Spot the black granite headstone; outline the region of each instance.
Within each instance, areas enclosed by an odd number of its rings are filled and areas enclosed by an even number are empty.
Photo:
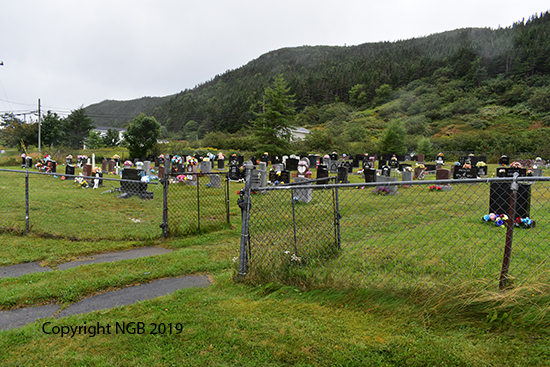
[[[498,215],[502,214],[509,215],[511,191],[511,182],[492,182],[490,186],[490,196],[489,213],[494,213]],[[516,214],[514,219],[518,217],[523,218],[530,217],[531,189],[531,184],[525,183],[520,183],[519,186],[516,197]]]

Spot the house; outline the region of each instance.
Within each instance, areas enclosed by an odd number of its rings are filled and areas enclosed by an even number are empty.
[[[98,126],[93,129],[100,132],[100,137],[103,138],[107,133],[109,129],[117,130],[119,134],[119,141],[122,141],[123,139],[123,132],[127,131],[126,130],[126,129],[114,127],[113,127]]]
[[[292,138],[291,138],[293,141],[302,140],[311,132],[308,129],[300,127],[297,128],[293,129],[290,129],[291,135],[292,133]]]

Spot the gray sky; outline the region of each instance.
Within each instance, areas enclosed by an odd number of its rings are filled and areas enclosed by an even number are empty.
[[[515,22],[550,9],[549,0],[468,0],[456,1],[434,0],[342,0],[338,1],[314,0],[193,0],[0,0],[0,60],[5,63],[0,68],[0,113],[36,111],[39,97],[44,111],[51,110],[64,115],[77,108],[107,100],[129,100],[147,96],[166,96],[197,85],[229,70],[238,68],[267,52],[281,48],[308,45],[356,45],[369,42],[404,40],[459,28],[474,27],[494,28],[511,26]]]

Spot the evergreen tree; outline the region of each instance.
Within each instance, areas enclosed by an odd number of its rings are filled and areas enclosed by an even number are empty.
[[[294,95],[289,94],[290,90],[282,75],[278,75],[275,79],[273,86],[265,88],[263,99],[259,104],[261,112],[255,113],[256,119],[252,121],[256,140],[256,151],[260,154],[264,152],[268,152],[272,155],[282,155],[288,151],[291,140],[291,130],[296,119],[294,103]]]
[[[41,143],[45,145],[50,147],[56,145],[63,145],[64,143],[63,139],[65,136],[65,121],[56,114],[48,110],[47,114],[42,117],[41,126]]]
[[[79,109],[72,111],[70,115],[65,119],[65,127],[66,139],[67,145],[75,149],[81,149],[83,146],[85,140],[89,137],[89,133],[93,128],[93,123],[91,118],[86,115],[84,107],[80,107]]]
[[[144,114],[140,114],[139,116],[135,117],[128,127],[127,131],[123,133],[124,138],[128,147],[131,158],[142,158],[146,156],[148,151],[153,148],[157,141],[157,139],[160,134],[161,125],[158,122],[154,117],[147,116]]]
[[[406,144],[405,146],[406,131],[401,120],[397,119],[390,121],[384,133],[380,142],[380,150],[382,154],[402,154],[406,153]]]

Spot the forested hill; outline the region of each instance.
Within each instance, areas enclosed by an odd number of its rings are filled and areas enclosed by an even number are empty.
[[[550,75],[550,16],[547,12],[516,23],[509,27],[496,29],[481,28],[456,30],[403,41],[371,43],[348,47],[308,46],[281,49],[267,53],[240,68],[226,72],[191,90],[182,91],[167,102],[149,111],[171,132],[181,131],[186,123],[192,120],[199,124],[199,134],[211,131],[235,132],[247,125],[251,117],[250,106],[261,97],[264,88],[272,82],[275,75],[282,74],[296,97],[296,107],[299,112],[307,106],[322,105],[339,101],[356,106],[367,106],[376,101],[376,89],[385,84],[395,91],[418,79],[434,85],[442,78],[461,81],[461,89],[476,88],[495,78],[527,82],[537,77]]]
[[[165,97],[143,97],[139,99],[124,101],[107,100],[86,107],[86,114],[91,118],[96,126],[122,127],[140,113],[151,109],[168,101],[173,96],[169,96]]]

